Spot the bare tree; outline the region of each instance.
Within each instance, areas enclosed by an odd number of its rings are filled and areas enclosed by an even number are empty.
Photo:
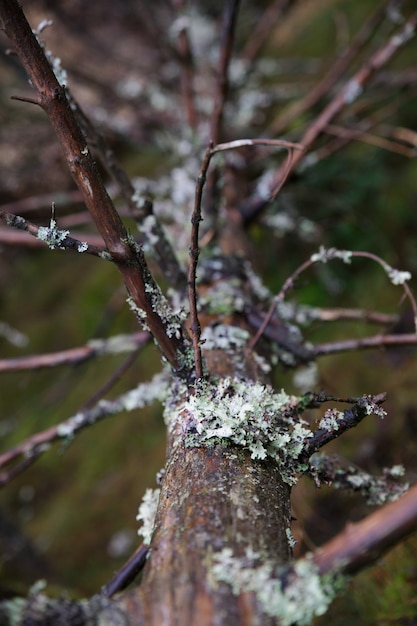
[[[2,233],[3,241],[23,245],[31,241],[50,248],[92,255],[116,267],[126,288],[128,303],[143,332],[93,342],[79,349],[0,361],[1,371],[51,367],[123,350],[136,355],[152,338],[165,364],[152,380],[111,399],[103,399],[123,367],[89,403],[63,422],[32,435],[0,456],[1,484],[7,483],[39,459],[54,441],[65,441],[102,419],[161,400],[167,431],[166,465],[158,489],[147,491],[138,512],[143,543],[99,595],[84,601],[50,599],[35,587],[27,598],[4,601],[0,607],[1,623],[66,624],[253,624],[305,624],[325,612],[347,577],[356,573],[417,528],[416,487],[408,489],[398,479],[403,470],[396,465],[375,478],[318,451],[372,414],[383,418],[386,393],[337,398],[307,383],[298,395],[274,388],[274,367],[297,368],[311,373],[319,357],[336,352],[417,343],[416,328],[402,334],[384,332],[363,338],[314,343],[303,338],[299,326],[315,320],[361,319],[387,327],[397,318],[377,312],[309,307],[288,301],[288,294],[312,267],[336,261],[352,266],[358,258],[379,264],[390,282],[402,290],[416,321],[417,306],[408,285],[409,272],[397,270],[375,253],[321,246],[289,275],[277,295],[271,294],[257,275],[248,230],[253,221],[263,218],[292,176],[356,140],[378,143],[407,157],[415,155],[415,135],[409,130],[387,139],[378,133],[385,109],[377,105],[378,85],[389,62],[415,35],[417,12],[401,17],[398,2],[382,2],[311,91],[270,123],[257,122],[269,71],[261,52],[279,19],[290,18],[298,2],[271,2],[264,10],[249,2],[242,23],[257,23],[257,28],[238,31],[239,0],[228,0],[224,6],[218,47],[212,21],[193,6],[174,0],[151,12],[145,2],[141,8],[141,41],[152,69],[171,62],[158,89],[132,83],[137,93],[148,92],[141,113],[148,123],[172,125],[177,135],[174,147],[182,161],[169,180],[131,182],[105,140],[71,92],[64,69],[42,41],[46,21],[33,31],[16,0],[0,0],[0,17],[12,51],[29,77],[32,92],[14,98],[43,109],[52,125],[81,198],[100,235],[75,235],[57,218],[55,205],[47,227],[26,219],[17,205],[0,207],[0,215],[9,229]],[[301,476],[346,490],[355,490],[382,507],[317,549],[294,560],[290,500],[292,488]],[[136,221],[138,234],[132,235],[114,204],[121,197],[128,219]],[[303,128],[292,130],[291,123],[307,110],[314,112]],[[315,426],[306,417],[323,406],[328,407]],[[376,28],[382,26],[379,41],[370,41]],[[152,44],[168,30],[164,46]],[[101,172],[106,170],[113,181],[105,185]],[[127,589],[141,571],[140,583]],[[196,33],[194,25],[212,29]],[[360,100],[369,87],[369,101]],[[403,72],[410,85],[414,75]],[[99,90],[115,86],[99,84]]]

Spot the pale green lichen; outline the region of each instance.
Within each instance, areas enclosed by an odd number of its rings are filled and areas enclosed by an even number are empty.
[[[400,465],[383,469],[382,475],[378,476],[374,476],[354,466],[341,467],[337,457],[316,453],[310,459],[310,464],[309,473],[318,486],[322,483],[331,484],[333,488],[339,489],[343,491],[351,490],[359,494],[366,499],[367,504],[375,506],[396,500],[407,491],[409,487],[408,483],[402,483],[398,480],[404,475],[404,468]]]
[[[307,366],[299,368],[293,377],[293,383],[301,393],[305,393],[317,387],[319,377],[318,376],[318,367],[316,362],[310,362]]]
[[[242,294],[241,281],[238,279],[232,279],[218,281],[207,291],[200,297],[199,304],[208,314],[219,315],[230,315],[234,313],[243,311],[245,304]]]
[[[88,243],[86,242],[79,242],[77,245],[77,251],[80,253],[86,252],[88,249]]]
[[[102,259],[108,261],[112,261],[112,257],[111,253],[105,250],[103,250],[97,255]]]
[[[264,459],[268,457],[276,460],[284,481],[290,484],[295,484],[297,473],[307,469],[298,460],[307,440],[314,434],[297,415],[298,407],[298,399],[294,396],[290,396],[283,391],[275,393],[272,388],[253,381],[227,377],[211,384],[203,381],[198,386],[194,395],[185,395],[184,402],[173,408],[167,407],[165,418],[168,425],[172,427],[179,423],[188,431],[187,445],[193,446],[210,445],[221,440],[241,446],[249,451],[253,459]]]
[[[352,252],[348,250],[339,250],[335,248],[330,248],[326,249],[325,247],[321,246],[318,253],[311,255],[310,260],[314,263],[320,262],[325,263],[331,260],[335,259],[339,259],[348,264],[351,263],[352,256]]]
[[[149,330],[149,328],[146,323],[147,313],[142,308],[137,305],[131,296],[128,296],[126,300],[131,310],[135,315],[138,320],[141,324],[144,330],[150,331]]]
[[[37,238],[47,243],[50,249],[66,249],[62,244],[65,240],[69,234],[69,230],[62,230],[57,228],[57,224],[55,219],[51,218],[49,227],[39,227],[37,235],[36,234]]]
[[[45,42],[41,40],[40,35],[43,30],[54,23],[50,20],[44,19],[38,26],[38,28],[32,31],[36,38],[39,44],[43,50],[54,73],[56,78],[61,86],[65,87],[67,84],[67,71],[62,67],[60,58],[54,56],[52,52],[45,47]]]
[[[96,355],[100,356],[108,354],[114,354],[130,352],[136,349],[138,345],[133,336],[126,334],[119,334],[121,335],[116,335],[107,339],[95,339],[88,341],[87,345],[95,351]]]
[[[156,217],[152,214],[148,214],[138,225],[138,229],[144,236],[144,244],[146,247],[145,252],[152,252],[153,248],[159,241],[159,236],[157,232],[157,224]],[[135,195],[131,198],[135,197]]]
[[[182,323],[188,315],[182,310],[174,310],[157,285],[148,283],[145,288],[146,292],[149,294],[152,308],[155,313],[157,313],[164,323],[168,337],[176,337],[178,340],[181,336]]]
[[[392,267],[385,263],[383,266],[392,284],[396,286],[401,285],[410,280],[412,277],[411,273],[407,271],[400,271]]]
[[[138,514],[136,517],[136,521],[142,521],[142,524],[137,533],[143,537],[143,543],[146,545],[150,545],[152,536],[154,530],[155,522],[160,493],[160,488],[152,489],[148,488],[144,495],[138,510]]]
[[[287,538],[288,544],[291,550],[293,550],[293,549],[297,543],[292,533],[291,528],[290,529],[289,527],[285,529],[286,536]]]
[[[113,400],[101,400],[92,409],[78,412],[65,421],[58,425],[56,431],[58,437],[71,440],[79,430],[105,417],[126,411],[131,411],[140,409],[156,401],[164,401],[168,395],[169,389],[169,374],[168,369],[165,369],[157,374],[148,382],[143,383],[123,394]]]
[[[280,626],[306,626],[311,623],[314,617],[324,614],[340,589],[341,585],[340,578],[336,579],[330,575],[321,576],[317,567],[309,557],[297,560],[291,568],[280,571],[269,561],[254,565],[261,557],[248,547],[245,557],[236,557],[230,548],[225,548],[213,556],[213,564],[210,571],[213,580],[213,586],[217,582],[224,582],[230,585],[235,595],[253,592],[264,614],[278,619]]]
[[[334,408],[331,408],[326,411],[325,415],[319,423],[319,429],[326,430],[330,432],[339,430],[340,424],[345,418],[344,412],[338,410]]]
[[[29,338],[24,334],[12,327],[6,322],[0,321],[0,336],[7,340],[11,344],[17,347],[22,348],[27,346],[29,342]]]
[[[207,326],[203,331],[201,335],[201,341],[202,347],[206,350],[234,350],[237,348],[243,348],[250,337],[249,332],[239,327],[228,325],[218,324],[214,326]]]

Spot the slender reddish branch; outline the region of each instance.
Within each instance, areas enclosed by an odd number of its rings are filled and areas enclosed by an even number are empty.
[[[373,35],[386,14],[387,9],[392,0],[384,0],[371,16],[367,19],[350,44],[344,51],[339,58],[334,61],[329,69],[325,74],[308,92],[304,97],[296,102],[283,112],[273,124],[271,130],[277,134],[284,132],[288,125],[300,115],[306,111],[311,110],[318,101],[326,95],[330,93],[336,83],[347,69],[352,62],[358,55]]]
[[[108,260],[116,262],[121,259],[110,253],[106,248],[97,246],[84,241],[79,240],[72,237],[67,234],[60,239],[58,244],[53,247],[60,249],[70,249],[79,252],[85,253]],[[7,225],[16,229],[27,233],[38,239],[39,243],[48,245],[46,240],[42,242],[42,237],[40,237],[40,227],[21,217],[0,209],[0,219],[4,221]],[[16,243],[16,238],[11,242]]]
[[[401,278],[401,273],[390,266],[382,259],[375,254],[364,251],[343,251],[332,248],[326,250],[323,246],[318,254],[313,255],[298,267],[286,280],[279,293],[274,297],[270,306],[257,332],[248,345],[248,350],[252,350],[270,323],[278,304],[284,300],[289,290],[293,289],[296,281],[300,275],[314,264],[318,262],[327,262],[334,259],[339,259],[346,263],[350,263],[352,257],[368,258],[379,264],[384,270],[392,282],[402,286],[405,294],[409,300],[414,314],[414,319],[417,333],[417,304],[413,295],[406,281],[411,275],[406,271],[407,278]]]
[[[112,353],[111,344],[117,338],[111,338],[108,340],[96,340],[85,346],[57,352],[37,355],[33,355],[10,359],[0,359],[0,372],[23,371],[21,370],[39,369],[71,364],[77,364],[98,356]],[[118,352],[125,351],[135,351],[144,347],[150,341],[150,335],[145,332],[140,332],[123,338],[124,346],[123,350],[118,349]],[[120,342],[119,347],[123,344]]]
[[[206,150],[203,159],[195,191],[195,196],[193,213],[191,218],[192,226],[190,253],[190,260],[188,274],[188,289],[191,325],[195,364],[197,377],[202,377],[203,373],[203,369],[200,342],[201,328],[198,316],[197,305],[196,274],[199,254],[199,225],[202,219],[201,210],[201,206],[204,186],[207,178],[207,174],[212,156],[217,153],[249,146],[258,146],[263,145],[271,147],[282,148],[286,149],[291,154],[293,150],[303,150],[303,145],[283,140],[259,139],[241,139],[225,143],[218,144],[213,147],[211,143]]]
[[[188,123],[191,129],[196,130],[198,123],[197,111],[195,106],[194,81],[194,67],[192,50],[188,34],[188,19],[183,17],[181,14],[184,9],[184,0],[172,0],[172,3],[177,13],[177,21],[176,25],[178,30],[177,43],[177,49],[181,66],[181,83],[184,103]]]
[[[65,89],[58,81],[45,55],[16,0],[3,0],[0,4],[0,17],[3,23],[3,27],[26,71],[37,96],[39,105],[44,109],[53,127],[66,157],[72,176],[83,195],[84,201],[102,237],[109,252],[120,260],[117,264],[129,293],[136,306],[146,313],[146,324],[158,343],[162,352],[176,371],[181,369],[179,354],[183,348],[183,340],[167,332],[166,323],[153,308],[151,299],[147,290],[147,280],[150,275],[144,260],[133,243],[105,188],[78,124],[66,98]]]
[[[337,419],[337,428],[320,428],[314,432],[312,437],[308,439],[300,456],[300,461],[305,462],[318,450],[340,436],[349,429],[356,426],[366,417],[372,412],[377,411],[377,407],[386,401],[386,393],[381,393],[374,396],[364,396],[358,400],[355,404],[347,409],[343,413],[343,418]]]
[[[143,568],[149,554],[149,548],[143,544],[141,544],[121,568],[116,573],[113,577],[103,588],[102,593],[106,598],[110,598],[116,593],[126,588],[136,577]]]
[[[395,54],[413,37],[417,26],[417,12],[415,12],[404,25],[397,34],[394,35],[369,58],[353,76],[342,88],[307,129],[300,141],[308,151],[311,146],[321,133],[323,133],[326,127],[343,108],[353,102],[360,94],[373,75],[392,59]],[[274,189],[281,181],[284,175],[283,167],[278,171],[270,189]],[[293,171],[304,156],[301,152],[300,154],[295,154],[291,166],[291,171]],[[290,172],[286,172],[287,177]]]
[[[138,388],[129,391],[112,400],[101,400],[92,407],[81,410],[63,422],[36,433],[9,450],[0,455],[0,468],[5,467],[20,457],[37,459],[48,450],[51,443],[60,440],[68,441],[82,430],[110,416],[124,412],[139,409],[158,399],[152,392],[148,393],[146,389],[146,382],[142,386],[143,392]],[[19,465],[0,475],[0,486],[5,484],[10,477],[16,475],[15,469]],[[20,464],[25,470],[24,459]],[[162,386],[162,380],[157,383]]]
[[[275,27],[278,21],[286,10],[296,3],[296,0],[274,0],[265,10],[262,16],[259,20],[252,35],[248,40],[241,54],[241,56],[248,64],[253,63],[268,39],[271,32]]]
[[[210,140],[214,144],[219,142],[222,128],[223,114],[228,92],[228,70],[231,57],[238,11],[239,11],[240,0],[227,0],[223,20],[223,30],[221,39],[219,63],[217,73],[217,79],[212,116],[210,126]]]
[[[333,354],[364,349],[373,349],[385,347],[402,346],[413,346],[417,345],[417,334],[412,333],[399,334],[377,335],[368,337],[323,343],[315,345],[313,349],[313,353],[315,357]]]
[[[385,505],[358,523],[351,523],[339,534],[315,552],[313,556],[314,563],[318,566],[320,573],[337,572],[353,575],[371,564],[389,550],[417,529],[417,484],[397,500]]]
[[[190,316],[195,366],[197,378],[203,377],[203,369],[201,349],[200,345],[201,327],[199,320],[197,309],[197,300],[196,275],[199,253],[199,224],[202,219],[201,212],[201,206],[203,191],[212,154],[212,145],[209,145],[205,153],[202,164],[195,191],[194,209],[191,220],[192,225],[190,251],[189,252],[190,258],[188,274],[188,291],[190,311]]]
[[[396,53],[414,36],[417,25],[417,11],[405,23],[399,31],[377,50],[343,86],[318,116],[307,128],[300,141],[304,146],[306,151],[310,151],[313,144],[335,117],[347,106],[356,100],[372,77],[393,58]],[[290,166],[286,163],[279,168],[270,185],[272,199],[276,194],[276,190],[282,187],[283,181],[291,175],[304,157],[305,153],[295,153],[292,158]],[[256,200],[245,206],[241,207],[241,214],[245,221],[251,220],[265,208],[269,200]]]

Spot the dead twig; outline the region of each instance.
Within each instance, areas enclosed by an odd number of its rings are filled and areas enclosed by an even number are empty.
[[[135,352],[143,348],[150,340],[150,335],[145,332],[141,332],[131,335],[113,337],[109,339],[97,339],[84,346],[67,350],[44,354],[32,355],[9,359],[0,359],[0,372],[6,372],[31,370],[55,367],[63,365],[77,364],[98,356],[123,352]]]
[[[125,589],[133,581],[143,568],[149,554],[149,547],[141,544],[107,584],[102,589],[102,595],[107,598],[111,598],[116,593]]]

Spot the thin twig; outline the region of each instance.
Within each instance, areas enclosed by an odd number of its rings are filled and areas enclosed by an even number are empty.
[[[202,378],[203,374],[203,369],[201,349],[200,344],[201,328],[198,315],[197,303],[196,275],[199,253],[199,225],[202,219],[201,212],[201,206],[203,190],[207,175],[208,169],[212,155],[212,145],[209,145],[205,153],[202,164],[195,191],[194,208],[191,220],[192,225],[191,236],[191,243],[189,252],[190,260],[188,272],[188,291],[190,311],[190,316],[195,366],[196,374],[197,378]]]
[[[340,56],[332,63],[330,68],[325,74],[307,93],[304,97],[293,104],[281,114],[278,118],[272,125],[271,130],[273,133],[280,134],[288,128],[289,124],[303,113],[313,108],[320,99],[331,92],[337,82],[368,42],[370,38],[374,36],[376,30],[386,15],[387,7],[391,4],[392,0],[384,0],[377,8],[373,14],[366,20],[349,45]]]
[[[181,66],[181,83],[187,121],[191,129],[196,130],[198,125],[198,118],[195,104],[194,83],[194,68],[193,55],[190,42],[188,28],[188,19],[182,13],[184,10],[184,0],[172,0],[172,3],[177,13],[177,21],[174,25],[177,29],[177,50]]]
[[[195,191],[194,206],[191,221],[192,225],[190,251],[189,250],[190,261],[188,271],[188,290],[192,336],[196,374],[199,379],[203,376],[203,369],[200,342],[201,328],[198,316],[197,305],[196,275],[199,253],[199,225],[202,220],[202,198],[204,186],[207,178],[207,174],[212,156],[217,153],[241,148],[251,146],[263,146],[286,149],[290,152],[293,150],[303,150],[303,146],[300,144],[284,140],[260,139],[241,139],[215,145],[209,144],[204,155]]]
[[[116,593],[125,589],[133,581],[143,568],[146,562],[149,552],[149,547],[141,544],[107,584],[102,589],[102,595],[107,598],[111,598]]]
[[[0,488],[6,485],[19,475],[28,469],[32,465],[33,465],[42,453],[43,451],[40,449],[33,451],[29,454],[19,463],[18,463],[8,470],[0,473]]]
[[[47,207],[49,211],[53,202],[58,205],[70,205],[74,203],[79,203],[83,201],[82,195],[79,190],[74,190],[72,191],[58,191],[51,193],[40,194],[17,200],[0,205],[0,210],[15,214],[20,214],[33,211],[38,211]]]
[[[209,140],[213,145],[218,143],[223,137],[223,121],[224,109],[227,99],[229,87],[229,80],[228,73],[234,39],[237,16],[239,8],[240,0],[227,0],[224,9],[221,40],[215,87],[214,89],[212,114],[210,119]],[[215,229],[217,228],[218,216],[218,206],[215,200],[219,175],[217,168],[213,168],[207,178],[205,198],[205,210],[206,214],[211,216],[213,225]]]
[[[163,354],[176,372],[186,375],[180,355],[186,348],[180,329],[173,335],[168,328],[169,320],[165,319],[156,308],[155,299],[150,298],[149,289],[154,289],[155,283],[150,284],[151,276],[143,255],[137,245],[129,235],[106,189],[79,125],[67,99],[65,87],[59,83],[45,54],[16,0],[3,0],[0,4],[0,17],[3,27],[26,71],[41,105],[48,117],[62,147],[71,173],[79,189],[108,250],[114,258],[121,259],[116,264],[123,278],[125,285],[136,310],[145,313],[147,326],[153,335]]]
[[[95,339],[85,346],[74,348],[67,350],[50,353],[26,356],[8,359],[0,359],[0,372],[6,372],[41,369],[45,368],[56,367],[62,365],[78,364],[94,357],[125,352],[132,352],[135,356],[137,351],[142,349],[149,343],[151,336],[146,332],[140,332],[130,335],[121,335],[105,339]]]
[[[247,63],[249,65],[253,63],[260,52],[267,42],[269,36],[276,25],[279,19],[281,19],[286,9],[295,4],[296,0],[274,0],[265,10],[262,16],[258,21],[252,34],[242,51],[241,56]]]
[[[417,24],[417,12],[415,12],[403,26],[397,34],[393,36],[383,45],[368,59],[364,63],[351,79],[346,82],[342,88],[307,129],[303,135],[301,142],[307,150],[331,121],[346,105],[350,105],[361,93],[366,85],[375,73],[379,70],[413,37]],[[291,167],[292,172],[303,157],[303,153],[295,154]],[[271,186],[272,189],[280,183],[284,173],[281,168]]]
[[[313,352],[316,357],[320,356],[364,349],[374,349],[393,346],[417,346],[417,334],[413,333],[402,333],[398,334],[378,335],[367,337],[316,344],[313,349]]]
[[[30,458],[34,455],[36,459],[46,452],[52,443],[60,440],[69,442],[82,430],[103,419],[119,413],[139,409],[159,399],[164,392],[163,376],[158,375],[157,386],[153,380],[149,383],[144,383],[112,400],[101,400],[94,407],[80,411],[61,423],[48,428],[32,435],[13,448],[0,455],[0,468],[5,467],[19,457]],[[0,482],[5,479],[6,473],[0,476]],[[13,478],[13,470],[7,473]]]
[[[210,124],[210,141],[214,144],[219,142],[222,130],[223,113],[228,93],[228,70],[232,52],[235,30],[239,8],[240,0],[227,0],[224,12],[219,62],[217,72],[217,77],[213,108]]]
[[[414,321],[417,334],[417,304],[413,295],[406,281],[407,278],[400,279],[396,282],[395,277],[399,272],[387,264],[383,259],[372,253],[360,251],[342,251],[334,249],[325,250],[323,247],[317,255],[313,255],[298,267],[286,280],[279,293],[274,297],[261,325],[256,334],[248,344],[247,350],[252,350],[264,332],[270,322],[278,304],[284,300],[289,290],[294,288],[294,284],[301,274],[317,262],[326,262],[333,259],[340,259],[345,262],[350,263],[351,257],[368,258],[379,264],[387,274],[392,282],[402,286],[406,295],[410,302],[414,315]]]
[[[10,227],[26,232],[36,238],[41,244],[43,243],[54,249],[69,249],[81,253],[85,253],[110,261],[117,262],[121,260],[117,253],[110,253],[106,248],[93,245],[86,242],[74,238],[67,234],[68,231],[55,231],[58,235],[60,232],[59,240],[55,243],[48,243],[47,239],[41,236],[43,230],[45,233],[45,227],[40,227],[20,216],[0,210],[0,219]]]
[[[122,377],[133,364],[136,361],[137,357],[143,346],[138,346],[132,353],[128,355],[123,362],[111,375],[106,381],[83,405],[80,409],[81,411],[90,409],[102,399]],[[150,339],[149,334],[148,337]]]
[[[398,321],[398,315],[382,313],[374,311],[370,311],[361,309],[337,308],[329,308],[329,309],[318,307],[312,309],[315,315],[310,318],[328,322],[331,321],[350,320],[361,321],[385,325],[392,325]]]
[[[321,574],[337,571],[342,574],[353,575],[371,564],[377,559],[417,529],[417,486],[414,486],[397,500],[383,506],[363,520],[356,523],[351,523],[340,533],[327,543],[321,546],[313,555],[312,559]]]
[[[416,158],[417,153],[415,148],[410,148],[399,143],[374,134],[372,134],[361,129],[346,128],[333,124],[329,124],[324,129],[325,133],[351,141],[353,140],[360,141],[409,158]]]
[[[343,417],[337,418],[337,428],[318,428],[311,438],[307,439],[302,453],[300,456],[300,462],[307,462],[310,457],[318,450],[340,436],[349,429],[355,426],[367,416],[373,412],[372,407],[375,407],[375,411],[386,399],[386,393],[381,393],[374,396],[364,396],[357,401],[354,405],[343,412]]]
[[[385,43],[368,59],[362,65],[352,78],[348,80],[318,116],[313,120],[304,133],[300,142],[305,146],[305,150],[309,151],[312,145],[323,132],[328,124],[347,106],[356,100],[362,92],[365,86],[376,73],[393,58],[396,53],[414,36],[417,25],[417,11],[403,25],[395,35],[391,36],[389,40]],[[294,153],[290,168],[285,164],[279,168],[270,185],[271,195],[282,183],[283,179],[288,178],[304,157],[305,153]],[[251,201],[250,205],[241,207],[242,217],[247,221],[251,220],[265,208],[271,199]]]
[[[120,164],[113,150],[105,138],[87,116],[78,102],[67,87],[66,92],[75,116],[90,144],[98,153],[102,163],[116,184],[126,204],[130,214],[136,221],[140,235],[140,241],[145,244],[148,239],[153,242],[152,251],[162,273],[170,286],[184,292],[186,285],[186,278],[183,270],[180,266],[179,262],[162,226],[153,211],[153,202],[147,198],[137,200],[135,190],[131,180],[124,169]],[[143,221],[151,215],[152,219],[146,221],[146,233],[142,232]]]

